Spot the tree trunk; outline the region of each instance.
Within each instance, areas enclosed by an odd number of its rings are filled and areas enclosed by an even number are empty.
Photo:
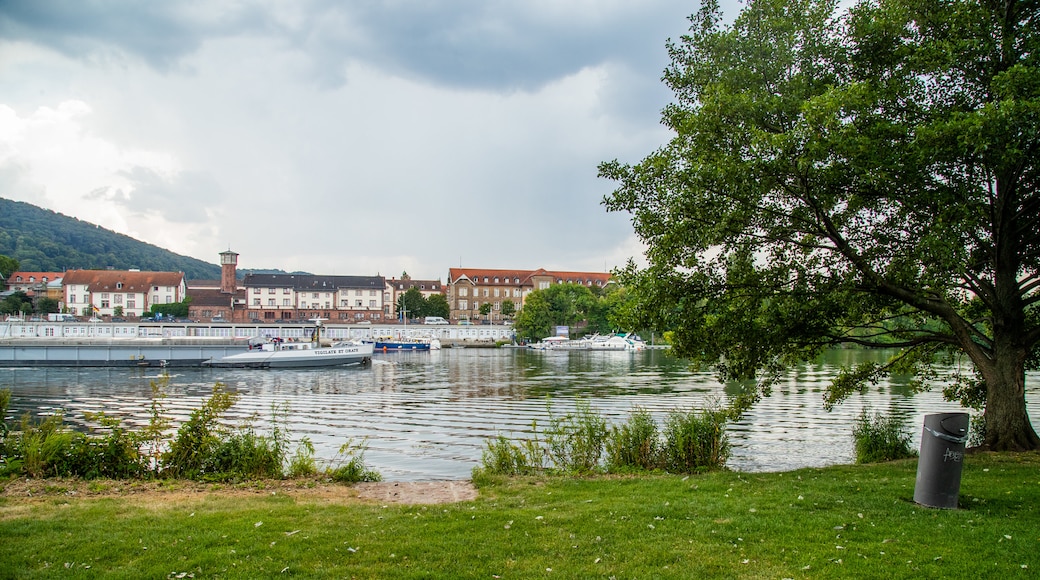
[[[1031,424],[1027,410],[1025,396],[1024,355],[1020,364],[1007,364],[998,357],[989,369],[983,369],[983,376],[986,382],[985,435],[985,445],[992,451],[1024,451],[1040,449],[1040,439]]]

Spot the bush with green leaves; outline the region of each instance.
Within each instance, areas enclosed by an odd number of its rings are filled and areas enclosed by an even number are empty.
[[[911,445],[911,436],[904,432],[902,421],[892,416],[886,416],[879,413],[871,414],[865,407],[857,420],[852,433],[855,444],[856,458],[856,463],[873,463],[913,457],[918,455]]]
[[[608,431],[606,420],[594,412],[587,401],[581,400],[577,402],[575,411],[562,416],[555,416],[549,408],[549,427],[544,434],[549,458],[557,469],[565,472],[578,473],[589,473],[598,469]]]
[[[657,469],[660,465],[661,457],[661,436],[657,423],[648,410],[637,408],[631,412],[628,421],[620,425],[612,426],[606,438],[606,469],[611,472],[644,471]]]
[[[286,427],[289,410],[288,405],[274,406],[271,433],[262,435],[253,428],[253,419],[236,428],[223,423],[224,414],[239,400],[237,393],[228,392],[222,383],[215,384],[212,395],[179,426],[171,440],[167,434],[173,423],[163,406],[170,377],[166,376],[153,382],[149,424],[137,432],[123,428],[118,419],[99,413],[86,413],[87,420],[99,424],[100,434],[89,435],[67,428],[60,413],[34,421],[27,413],[16,431],[10,431],[5,423],[0,430],[0,475],[25,475],[31,477],[72,476],[87,478],[103,477],[120,479],[159,476],[215,481],[226,481],[256,478],[283,478],[287,470],[293,478],[318,474],[312,443],[306,437],[299,441],[294,455],[286,461],[290,430]],[[352,440],[341,448],[342,461],[329,475],[338,481],[378,481],[382,476],[364,464],[364,446],[354,446]],[[0,418],[5,417],[10,400],[10,390],[0,390]]]
[[[207,474],[207,469],[212,470],[216,467],[214,460],[218,450],[230,434],[230,430],[220,422],[221,417],[237,400],[238,394],[227,391],[221,382],[214,385],[213,394],[199,408],[192,411],[187,421],[180,426],[168,450],[162,457],[162,472],[168,476],[192,479],[200,478]]]
[[[723,469],[729,456],[730,448],[728,437],[725,430],[730,416],[729,412],[716,405],[712,408],[703,410],[675,410],[669,413],[665,423],[662,453],[662,462],[665,470],[671,473],[692,473]]]

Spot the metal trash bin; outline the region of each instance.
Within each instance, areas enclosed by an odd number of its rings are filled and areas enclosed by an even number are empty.
[[[925,416],[920,449],[914,496],[914,502],[926,506],[952,509],[957,507],[965,447],[968,436],[969,417],[968,413],[944,413]]]

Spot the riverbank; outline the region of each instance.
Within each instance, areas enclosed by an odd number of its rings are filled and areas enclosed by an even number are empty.
[[[1040,567],[1040,454],[981,454],[969,456],[962,478],[960,510],[936,510],[912,503],[916,460],[864,466],[840,466],[775,473],[724,472],[686,477],[673,476],[497,479],[479,482],[477,499],[436,505],[397,503],[361,495],[357,488],[303,482],[292,488],[260,482],[242,486],[155,484],[153,490],[72,494],[61,482],[39,481],[32,496],[8,481],[0,495],[0,569],[12,577],[264,577],[284,574],[299,577],[413,578],[651,577],[666,578],[715,577],[807,578],[1032,577]]]

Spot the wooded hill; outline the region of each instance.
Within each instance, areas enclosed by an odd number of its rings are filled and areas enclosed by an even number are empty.
[[[87,222],[29,204],[0,198],[0,254],[19,260],[19,270],[26,271],[59,272],[71,269],[112,269],[123,270],[134,268],[149,271],[183,271],[187,279],[220,279],[220,266],[178,254]]]

